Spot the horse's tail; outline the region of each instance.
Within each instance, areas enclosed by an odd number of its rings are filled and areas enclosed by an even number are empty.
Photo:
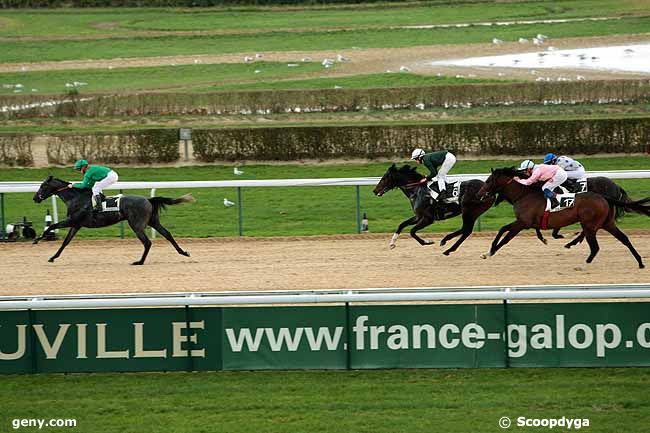
[[[175,205],[177,204],[194,202],[196,201],[191,194],[187,194],[175,199],[166,197],[154,197],[149,199],[149,200],[153,207],[152,217],[158,216],[161,209],[165,209],[167,205]]]
[[[618,216],[619,211],[618,208],[622,208],[623,211],[639,213],[650,217],[650,197],[635,201],[624,201],[606,197],[607,201],[612,205],[616,206],[617,210],[616,212]]]
[[[620,201],[626,203],[634,202],[633,201],[624,189],[618,185],[614,183],[615,191],[615,198]],[[623,206],[617,205],[615,207],[615,218],[618,219],[625,215],[626,210]]]

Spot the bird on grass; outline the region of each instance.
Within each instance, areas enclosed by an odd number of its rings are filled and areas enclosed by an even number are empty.
[[[225,207],[230,207],[235,205],[235,203],[231,201],[226,198],[224,198],[223,203]]]
[[[245,173],[244,172],[244,171],[239,169],[236,167],[235,166],[233,171],[235,175],[239,176]]]

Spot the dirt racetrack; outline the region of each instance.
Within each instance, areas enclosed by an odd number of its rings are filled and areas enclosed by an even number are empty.
[[[43,242],[36,246],[26,243],[0,244],[0,295],[209,291],[258,290],[337,289],[383,287],[421,287],[444,286],[608,283],[645,283],[649,281],[648,269],[639,269],[626,248],[604,231],[599,236],[601,251],[591,265],[584,263],[589,250],[585,243],[570,250],[563,248],[563,240],[550,240],[546,247],[531,235],[520,235],[495,256],[486,260],[480,258],[480,254],[487,251],[494,233],[481,233],[470,237],[460,249],[449,257],[442,255],[440,246],[421,247],[407,235],[402,235],[393,251],[388,249],[389,235],[374,235],[297,238],[235,239],[181,239],[180,244],[192,253],[191,259],[178,255],[166,241],[158,239],[154,243],[145,266],[132,266],[128,263],[139,258],[142,250],[138,240],[74,241],[55,263],[48,263],[47,258],[55,252],[61,242]],[[629,232],[633,243],[646,262],[650,263],[650,232]],[[425,238],[439,240],[442,235],[429,233]]]

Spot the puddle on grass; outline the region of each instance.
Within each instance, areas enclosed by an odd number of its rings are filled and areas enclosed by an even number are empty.
[[[581,49],[559,50],[554,50],[550,47],[543,51],[506,55],[444,60],[428,63],[434,66],[495,67],[500,68],[506,67],[535,69],[556,68],[598,70],[614,72],[629,72],[650,74],[650,44],[625,45]]]

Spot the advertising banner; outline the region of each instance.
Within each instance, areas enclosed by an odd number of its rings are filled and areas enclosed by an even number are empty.
[[[0,373],[210,370],[418,368],[650,366],[650,302],[610,302],[605,303],[535,303],[390,305],[263,307],[210,307],[0,311]]]

